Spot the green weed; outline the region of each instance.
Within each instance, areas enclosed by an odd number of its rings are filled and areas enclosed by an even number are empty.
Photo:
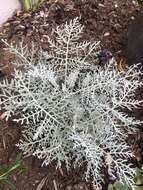
[[[134,189],[137,190],[143,190],[143,166],[141,169],[137,168],[137,175],[135,177],[135,184]],[[117,181],[118,182],[116,182],[113,184],[109,184],[108,189],[109,190],[132,190],[132,188],[127,186],[128,185],[124,185]]]
[[[0,187],[7,186],[12,190],[16,190],[16,187],[14,183],[12,182],[11,182],[10,178],[11,174],[14,174],[12,173],[17,171],[22,172],[25,168],[22,163],[21,157],[20,153],[19,155],[17,155],[15,162],[11,165],[10,166],[0,167]]]

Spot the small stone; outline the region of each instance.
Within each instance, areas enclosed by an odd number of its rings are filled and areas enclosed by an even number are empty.
[[[6,117],[6,113],[5,112],[0,115],[0,120],[4,120]]]
[[[107,32],[106,33],[105,32],[103,36],[106,37],[110,36],[110,34],[111,33]]]
[[[10,23],[8,22],[3,25],[3,26],[8,27],[6,26],[10,26]]]
[[[100,7],[105,7],[105,5],[100,3],[97,5]]]
[[[115,8],[118,8],[118,4],[115,4]]]
[[[131,20],[134,20],[136,18],[133,16],[131,16]]]

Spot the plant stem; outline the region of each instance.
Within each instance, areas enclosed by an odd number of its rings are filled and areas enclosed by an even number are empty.
[[[26,11],[28,11],[31,7],[30,0],[20,0],[22,4],[23,9]]]

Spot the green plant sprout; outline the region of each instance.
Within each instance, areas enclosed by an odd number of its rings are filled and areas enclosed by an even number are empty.
[[[25,11],[29,11],[30,9],[34,9],[38,7],[39,5],[40,7],[40,4],[45,0],[20,0],[20,1],[22,5],[23,10]]]
[[[141,169],[137,168],[137,173],[135,177],[135,181],[134,179],[135,183],[134,190],[143,190],[143,165]],[[109,184],[108,189],[109,190],[132,190],[132,188],[119,182],[118,180],[117,182],[116,182],[113,184]]]
[[[16,190],[16,187],[14,183],[12,181],[11,183],[10,177],[12,173],[17,171],[21,172],[24,171],[25,168],[23,164],[22,165],[21,154],[18,154],[15,161],[12,165],[8,166],[0,167],[0,187],[6,186],[10,188],[12,190]]]

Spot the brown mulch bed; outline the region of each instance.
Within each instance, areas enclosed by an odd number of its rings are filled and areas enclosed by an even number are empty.
[[[3,26],[0,30],[0,38],[6,39],[9,43],[24,40],[25,43],[31,43],[32,40],[36,45],[40,46],[44,49],[47,49],[47,38],[51,33],[53,28],[60,24],[62,24],[71,19],[76,17],[80,17],[80,21],[85,27],[83,37],[84,40],[100,40],[103,48],[111,51],[113,55],[119,59],[124,58],[124,53],[128,26],[131,20],[133,20],[140,7],[134,1],[130,0],[57,0],[59,1],[49,0],[44,3],[39,9],[29,13],[18,12],[10,19]],[[86,183],[82,178],[83,173],[82,168],[76,170],[72,170],[68,172],[63,168],[63,172],[56,170],[53,164],[48,167],[41,168],[40,165],[41,162],[31,156],[30,158],[23,158],[24,163],[28,169],[26,173],[16,174],[12,177],[16,184],[18,190],[90,190],[95,188],[90,184]],[[20,136],[20,129],[10,122],[0,122],[0,165],[12,163],[18,151],[15,145],[18,141]],[[7,52],[3,50],[4,45],[0,42],[0,77],[1,79],[11,71],[10,61],[13,59],[13,56]],[[143,133],[131,135],[132,143],[136,146],[138,151],[136,153],[138,160],[140,163],[143,156],[141,150],[143,147],[142,143],[143,137]],[[105,190],[108,188],[105,185]]]
[[[138,5],[133,3],[132,0],[116,0],[118,1],[109,0],[59,0],[55,2],[54,0],[50,0],[45,2],[39,10],[27,13],[18,13],[6,22],[1,30],[0,37],[8,40],[9,41],[14,41],[21,40],[23,37],[26,42],[31,41],[37,42],[41,47],[41,44],[43,48],[47,48],[47,36],[49,36],[53,28],[60,24],[62,24],[71,19],[76,17],[80,17],[80,21],[85,27],[85,32],[83,36],[84,39],[93,40],[100,40],[104,48],[111,50],[113,54],[117,54],[118,52],[122,51],[125,41],[127,31],[127,27],[130,20],[134,19],[134,16],[139,9]]]

